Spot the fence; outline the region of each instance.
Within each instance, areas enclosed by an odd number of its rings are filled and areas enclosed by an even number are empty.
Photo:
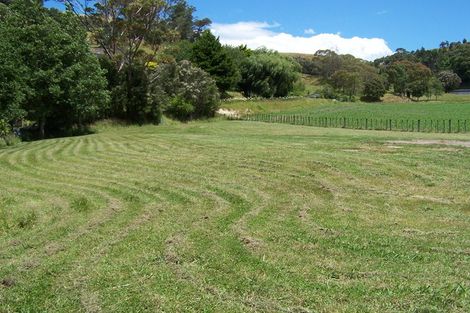
[[[305,115],[289,115],[267,114],[253,114],[235,118],[241,120],[274,123],[279,123],[319,127],[332,128],[357,129],[362,130],[382,130],[391,131],[414,132],[447,133],[466,133],[470,131],[470,120],[462,119],[455,120],[451,119],[391,119],[357,118],[347,118],[343,117],[339,118],[321,117],[317,117]]]

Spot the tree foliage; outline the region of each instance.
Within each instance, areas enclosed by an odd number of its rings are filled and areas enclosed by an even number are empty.
[[[8,119],[18,118],[24,112],[29,120],[37,122],[39,128],[40,136],[44,137],[46,132],[66,131],[76,126],[80,127],[97,117],[101,109],[107,104],[108,96],[104,88],[105,84],[104,73],[100,68],[97,59],[90,51],[86,32],[77,27],[78,20],[73,15],[43,8],[41,4],[36,1],[28,0],[14,0],[10,5],[7,13],[0,22],[0,54],[0,58],[6,60],[0,68],[0,80],[9,79],[9,82],[0,88],[0,98],[3,106],[7,107],[8,112],[14,112]]]
[[[182,61],[177,63],[161,64],[151,75],[150,84],[152,100],[165,113],[170,115],[175,118],[185,121],[198,118],[213,117],[218,109],[219,99],[218,90],[215,82],[208,73],[193,65],[188,61]]]
[[[388,75],[389,81],[393,87],[394,92],[402,96],[420,98],[426,94],[430,85],[430,82],[433,77],[431,70],[423,64],[409,61],[398,61],[389,66],[386,71]]]
[[[244,95],[248,97],[259,96],[267,98],[276,97],[285,97],[293,90],[295,82],[299,79],[298,71],[300,66],[292,60],[277,53],[263,50],[259,50],[254,53],[243,61],[240,68],[241,75],[240,88]]]
[[[193,16],[196,11],[196,8],[188,4],[186,0],[173,0],[170,4],[168,12],[169,18],[168,25],[169,23],[169,29],[176,30],[179,36],[179,39],[185,41],[193,41],[198,38],[203,31],[212,23],[210,19],[206,18],[201,19],[197,19]]]
[[[369,102],[377,102],[381,100],[381,98],[385,95],[386,91],[385,80],[381,75],[377,74],[371,74],[373,75],[368,75],[365,79],[363,83],[363,88],[362,99]]]
[[[459,88],[462,82],[461,78],[455,73],[451,71],[443,71],[438,74],[438,78],[442,85],[445,91],[445,92],[449,92]]]
[[[470,83],[470,43],[465,39],[461,42],[450,42],[446,41],[441,43],[439,48],[435,49],[426,49],[422,48],[415,51],[408,51],[401,49],[394,54],[374,61],[374,64],[378,67],[387,67],[399,61],[407,61],[415,63],[421,63],[427,67],[436,75],[443,71],[451,71],[459,75],[463,82],[464,83]]]
[[[108,70],[108,85],[112,95],[112,107],[108,112],[109,116],[123,118],[129,121],[141,123],[159,121],[160,109],[156,108],[149,95],[149,71],[157,66],[161,48],[165,45],[193,41],[211,23],[209,19],[198,20],[194,18],[195,7],[191,6],[184,0],[116,0],[112,1],[100,0],[91,5],[78,0],[64,0],[72,11],[79,16],[83,24],[92,36],[92,40],[99,46],[107,60],[100,61]],[[171,61],[168,59],[163,62]]]
[[[223,94],[232,87],[234,87],[237,82],[239,76],[233,60],[231,59],[219,40],[210,31],[206,30],[201,35],[195,42],[192,48],[190,61],[212,76],[216,82],[217,86],[222,94]]]
[[[449,57],[450,69],[454,71],[462,80],[466,82],[470,82],[470,43],[459,45],[449,52]]]
[[[352,71],[342,70],[337,71],[331,76],[330,81],[333,88],[342,94],[347,96],[349,101],[352,101],[357,94],[359,94],[363,87],[363,82],[360,73]]]

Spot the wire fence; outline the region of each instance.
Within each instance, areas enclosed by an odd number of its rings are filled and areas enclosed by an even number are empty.
[[[267,114],[252,114],[247,116],[231,117],[229,119],[272,123],[276,123],[331,128],[338,128],[364,130],[379,130],[390,131],[413,132],[448,133],[466,133],[470,132],[470,120],[464,119],[388,119],[366,118],[328,117],[318,117],[303,115],[289,115]]]

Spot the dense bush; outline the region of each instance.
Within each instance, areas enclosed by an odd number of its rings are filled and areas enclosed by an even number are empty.
[[[11,128],[9,124],[3,119],[0,119],[0,138],[4,138],[11,133]]]
[[[246,97],[260,96],[265,98],[278,97],[283,97],[287,96],[293,91],[295,84],[299,78],[299,65],[292,60],[277,53],[261,50],[254,53],[243,61],[240,68],[241,76],[241,80],[239,84],[241,90]]]
[[[438,78],[442,85],[445,91],[445,92],[449,92],[459,88],[462,82],[461,78],[455,73],[451,71],[443,71],[438,74]]]
[[[395,93],[399,95],[408,97],[409,98],[414,97],[418,99],[428,93],[429,86],[433,76],[431,70],[423,64],[409,61],[401,61],[391,64],[386,70],[389,81],[392,86]]]
[[[43,8],[37,1],[25,0],[14,0],[6,10],[0,22],[0,91],[1,113],[8,118],[8,122],[12,123],[23,115],[37,124],[40,136],[44,137],[46,132],[50,134],[67,131],[75,127],[79,128],[98,117],[101,110],[107,105],[108,97],[106,92],[104,75],[95,56],[91,53],[87,40],[87,33],[79,27],[79,20],[70,13],[63,13]]]
[[[380,101],[383,96],[385,95],[386,91],[385,83],[383,77],[377,74],[375,75],[371,75],[367,77],[364,81],[364,87],[362,99],[365,101],[374,102]]]
[[[183,61],[176,63],[162,64],[150,75],[150,95],[155,106],[160,108],[165,113],[173,117],[184,121],[199,118],[213,117],[218,109],[219,101],[218,89],[215,82],[208,73],[193,65],[188,61]]]
[[[431,99],[432,95],[436,97],[436,99],[445,92],[445,91],[444,87],[442,83],[438,78],[433,76],[428,82],[428,87],[427,87],[425,95],[429,98],[427,99]]]
[[[0,119],[0,147],[13,145],[14,144],[20,141],[20,140],[12,131],[12,129],[9,123],[3,119]]]
[[[233,60],[219,41],[209,30],[203,32],[199,38],[194,43],[192,47],[190,60],[191,62],[211,75],[216,82],[218,88],[222,95],[227,91],[236,85],[239,79],[239,74],[237,69]]]
[[[338,92],[342,95],[347,97],[351,102],[355,96],[361,93],[363,87],[363,83],[362,78],[359,72],[350,71],[344,70],[339,70],[332,75],[330,80],[331,84],[335,89]]]

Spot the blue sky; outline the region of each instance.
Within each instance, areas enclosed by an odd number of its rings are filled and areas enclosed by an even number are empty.
[[[452,41],[470,38],[470,0],[464,0],[367,0],[357,1],[335,0],[301,0],[279,1],[241,0],[232,1],[209,0],[191,0],[190,3],[197,7],[199,16],[206,16],[218,23],[233,23],[241,21],[256,21],[281,24],[280,30],[295,35],[303,35],[304,30],[312,28],[317,33],[340,33],[345,37],[351,37],[356,36],[369,38],[376,37],[385,39],[393,50],[402,47],[411,50],[422,47],[428,48],[437,47],[441,41],[446,40]]]
[[[213,31],[227,44],[237,44],[246,43],[251,47],[264,46],[285,52],[296,52],[311,53],[318,49],[328,48],[343,53],[349,53],[369,60],[390,53],[398,48],[413,50],[421,47],[430,48],[438,47],[439,43],[444,40],[455,41],[470,37],[470,0],[367,0],[357,1],[335,0],[292,0],[288,1],[238,0],[187,0],[198,9],[197,16],[211,18],[214,23]]]

